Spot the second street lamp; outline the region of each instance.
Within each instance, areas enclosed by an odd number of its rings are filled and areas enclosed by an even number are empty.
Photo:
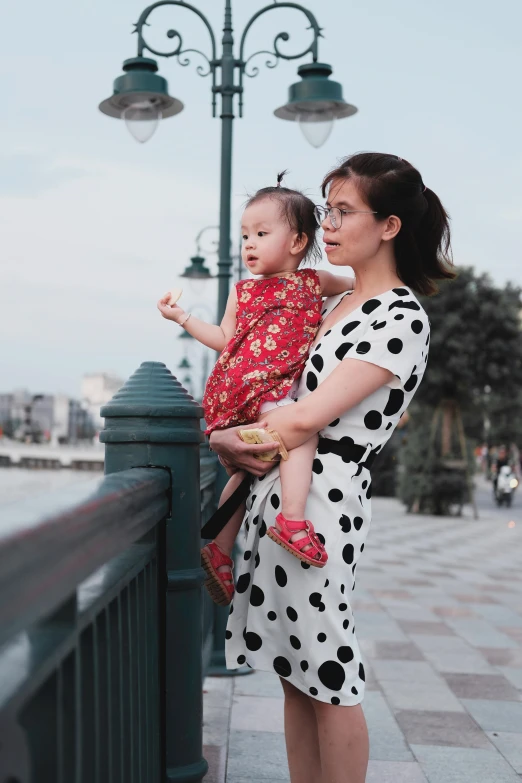
[[[195,53],[203,57],[206,65],[196,68],[200,76],[211,76],[213,117],[217,116],[217,95],[221,97],[220,116],[222,123],[221,152],[220,219],[218,273],[218,321],[222,318],[227,302],[232,261],[230,251],[232,154],[232,133],[236,94],[238,98],[238,114],[242,116],[245,77],[256,77],[260,68],[250,65],[252,59],[260,55],[268,56],[267,67],[274,68],[281,59],[292,60],[311,54],[312,62],[301,66],[297,71],[302,80],[290,87],[289,102],[274,112],[279,118],[298,122],[304,134],[313,146],[320,146],[328,137],[334,120],[352,115],[358,110],[344,101],[341,85],[329,79],[332,72],[331,66],[318,62],[318,43],[322,33],[315,16],[305,7],[293,2],[274,2],[255,13],[247,23],[241,35],[238,56],[234,54],[231,0],[225,0],[221,57],[217,54],[215,33],[205,15],[196,7],[181,0],[159,0],[144,10],[135,26],[138,42],[137,56],[123,63],[124,74],[115,79],[113,95],[100,104],[99,109],[109,116],[125,120],[130,131],[138,141],[144,142],[152,136],[160,119],[173,116],[183,109],[181,101],[169,95],[167,81],[157,74],[157,61],[144,55],[145,51],[160,57],[176,57],[182,66],[190,64],[187,53]],[[261,50],[246,58],[245,45],[249,31],[258,18],[268,12],[285,8],[295,10],[305,15],[312,33],[312,42],[296,55],[281,52],[280,45],[291,37],[287,32],[281,32],[274,38],[272,50]],[[160,6],[177,6],[198,16],[207,29],[210,41],[210,57],[197,49],[184,48],[182,36],[176,29],[168,29],[167,37],[175,42],[170,51],[157,51],[145,42],[144,29],[152,12]]]

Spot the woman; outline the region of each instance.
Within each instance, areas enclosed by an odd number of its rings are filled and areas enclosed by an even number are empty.
[[[268,450],[266,445],[246,446],[233,428],[213,433],[209,442],[221,458],[256,475],[248,502],[246,552],[227,629],[227,664],[231,669],[247,662],[251,667],[279,674],[285,692],[285,734],[292,783],[364,783],[368,759],[368,735],[362,708],[365,676],[349,602],[355,582],[355,569],[370,527],[371,464],[392,433],[420,383],[428,358],[429,322],[414,293],[434,294],[436,279],[452,278],[448,216],[436,194],[424,185],[420,173],[401,157],[367,152],[349,157],[325,177],[322,186],[327,206],[316,210],[324,231],[325,248],[331,265],[352,267],[356,276],[355,290],[325,300],[323,319],[300,383],[297,403],[270,412],[263,419],[280,434],[287,448],[294,449],[318,431],[320,437],[306,511],[328,547],[329,561],[323,569],[313,569],[293,558],[264,535],[273,523],[282,499],[277,466],[266,475],[255,453]]]

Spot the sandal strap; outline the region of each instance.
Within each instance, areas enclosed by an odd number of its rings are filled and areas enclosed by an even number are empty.
[[[223,566],[228,566],[233,570],[233,562],[231,558],[224,554],[214,542],[212,542],[203,547],[209,551],[213,565],[216,568]]]

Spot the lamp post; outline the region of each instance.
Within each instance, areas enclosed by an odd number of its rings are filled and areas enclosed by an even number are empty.
[[[231,0],[225,0],[221,56],[217,51],[215,34],[208,20],[199,9],[183,0],[160,0],[144,9],[135,26],[138,41],[137,56],[124,62],[122,75],[115,80],[113,95],[100,104],[99,109],[109,116],[124,120],[137,141],[145,142],[152,136],[160,119],[173,116],[183,110],[183,103],[169,94],[167,81],[157,73],[157,60],[144,56],[144,52],[161,57],[176,57],[182,66],[190,64],[188,53],[198,53],[207,63],[197,67],[198,75],[211,77],[212,107],[213,117],[217,115],[217,96],[220,96],[220,116],[222,123],[218,282],[218,321],[222,318],[227,302],[232,261],[230,251],[232,156],[232,135],[236,95],[238,99],[238,115],[242,118],[245,77],[255,77],[259,72],[259,67],[249,65],[255,56],[268,55],[267,67],[274,68],[281,59],[294,60],[311,53],[312,61],[298,67],[299,81],[290,86],[288,102],[274,112],[278,118],[299,122],[304,134],[313,146],[319,146],[326,141],[334,120],[352,115],[358,110],[344,101],[341,84],[329,79],[332,69],[330,65],[318,62],[318,43],[322,33],[315,16],[305,7],[293,2],[275,2],[257,11],[246,24],[240,38],[238,56],[234,52]],[[157,51],[145,42],[144,29],[152,12],[160,6],[178,6],[197,15],[206,27],[210,41],[210,57],[195,48],[184,49],[182,35],[175,29],[168,29],[167,37],[176,41],[170,51]],[[245,57],[245,44],[252,25],[265,13],[284,8],[298,10],[308,21],[314,38],[304,50],[295,54],[281,52],[280,44],[289,40],[290,34],[281,31],[274,39],[272,50],[262,50]]]

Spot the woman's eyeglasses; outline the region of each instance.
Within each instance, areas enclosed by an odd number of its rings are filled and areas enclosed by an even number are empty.
[[[379,214],[375,211],[363,210],[356,210],[346,209],[342,210],[336,207],[327,208],[320,205],[316,205],[314,211],[314,215],[319,226],[321,226],[328,216],[334,229],[340,229],[342,224],[342,219],[343,215],[354,213],[373,214]]]

